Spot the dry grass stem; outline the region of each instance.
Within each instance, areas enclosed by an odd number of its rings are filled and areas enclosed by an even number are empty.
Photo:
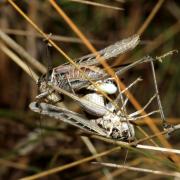
[[[1,29],[4,33],[8,34],[22,36],[31,36],[39,38],[43,38],[41,37],[43,36],[37,33],[31,33],[33,32],[17,29],[13,29],[3,28]],[[59,35],[52,34],[51,37],[52,40],[57,41],[63,42],[66,43],[77,43],[82,44],[82,42],[79,38],[73,37],[71,37]],[[94,44],[107,44],[107,42],[105,41],[90,39],[89,41]],[[47,34],[46,34],[47,36],[49,35]]]
[[[10,47],[17,53],[21,56],[32,66],[39,71],[39,72],[44,73],[46,72],[46,68],[40,63],[38,63],[40,62],[28,54],[24,48],[23,48],[7,35],[4,32],[0,30],[0,39]]]
[[[111,5],[103,4],[95,2],[93,2],[85,0],[69,0],[67,1],[74,2],[85,4],[94,6],[99,7],[111,9],[116,10],[123,10],[123,8],[117,7]]]
[[[98,164],[106,167],[121,168],[130,170],[138,172],[152,173],[153,174],[167,176],[180,177],[180,173],[178,172],[171,172],[163,171],[148,169],[135,167],[123,165],[119,165],[110,163],[105,163],[93,162],[93,164]]]
[[[19,66],[31,77],[32,77],[35,82],[39,81],[38,80],[38,75],[31,69],[29,68],[31,67],[26,66],[28,65],[21,60],[23,59],[21,59],[12,51],[4,45],[5,44],[0,43],[1,50],[15,62]]]

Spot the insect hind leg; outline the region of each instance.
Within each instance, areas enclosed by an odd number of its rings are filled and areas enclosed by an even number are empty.
[[[156,96],[157,102],[159,107],[160,115],[162,120],[162,124],[164,129],[168,128],[169,126],[165,117],[162,106],[161,102],[158,88],[157,83],[156,75],[155,72],[154,63],[154,59],[151,57],[149,57],[150,62],[151,66],[152,73],[154,85]]]

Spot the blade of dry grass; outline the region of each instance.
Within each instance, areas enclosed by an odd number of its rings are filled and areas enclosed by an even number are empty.
[[[161,135],[161,136],[163,135],[172,133],[172,132],[180,129],[180,124],[170,127],[163,131],[156,134],[154,134],[145,138],[132,142],[133,143],[119,142],[111,139],[103,138],[105,137],[101,137],[94,135],[92,135],[93,138],[102,140],[103,141],[114,144],[121,145],[129,145],[136,146],[138,148],[139,143],[141,143],[149,139],[151,139],[157,137]],[[168,149],[166,150],[162,150],[163,153],[163,151],[165,152],[169,152],[167,151],[171,152],[172,149],[172,151],[175,149],[169,148],[165,148],[159,147],[149,146],[147,147],[152,147],[152,150],[156,149],[156,147],[158,152],[160,150],[157,148]],[[176,151],[178,155],[180,151],[180,150],[176,150],[174,151],[176,154]],[[142,147],[144,146],[139,146]]]
[[[28,31],[17,29],[13,29],[3,28],[0,30],[7,34],[15,35],[24,36],[33,36],[38,38],[42,38],[42,36],[41,35],[37,33],[33,33]],[[82,41],[78,38],[74,37],[70,37],[59,35],[52,34],[51,37],[52,40],[57,41],[69,43],[78,43],[82,44]],[[90,39],[90,42],[94,44],[107,44],[107,42],[99,40],[96,40]]]
[[[123,165],[119,165],[110,163],[105,163],[101,162],[103,163],[97,162],[93,162],[93,164],[98,164],[102,165],[106,167],[121,168],[130,170],[138,172],[150,173],[154,174],[159,175],[167,176],[180,177],[180,173],[178,172],[163,171],[148,169],[135,167]]]
[[[174,36],[179,33],[180,29],[180,21],[177,21],[176,23],[171,26],[163,32],[158,36],[142,50],[145,51],[143,52],[150,53],[159,47]]]
[[[19,56],[23,57],[26,61],[39,71],[39,72],[44,73],[46,72],[46,68],[40,63],[38,63],[40,62],[28,54],[24,48],[23,48],[18,44],[11,38],[2,31],[0,29],[0,39],[10,47],[17,53],[19,54]]]
[[[35,179],[44,177],[49,175],[52,174],[62,171],[66,169],[68,169],[78,165],[92,160],[98,158],[109,154],[113,152],[117,151],[121,149],[121,147],[115,147],[115,148],[105,151],[101,153],[99,153],[95,155],[88,157],[85,158],[71,163],[67,164],[66,165],[51,169],[37,174],[27,177],[22,178],[19,180],[33,180]]]
[[[114,179],[116,177],[123,173],[127,172],[127,169],[118,169],[113,171],[112,170],[111,174]],[[145,161],[145,158],[140,158],[133,160],[129,162],[128,163],[129,166],[136,166],[142,162],[143,161]],[[100,177],[99,180],[106,180],[106,177],[104,176],[102,177]]]
[[[137,31],[137,34],[142,35],[147,28],[150,24],[153,19],[160,9],[164,2],[164,0],[159,0],[155,5],[151,12],[148,16],[145,21]],[[123,56],[119,58],[118,57],[118,62],[121,63],[123,63],[127,58],[128,60],[128,55],[125,55]]]
[[[71,168],[78,165],[92,160],[103,156],[116,151],[120,150],[121,148],[119,146],[133,150],[136,151],[138,150],[131,146],[131,144],[125,142],[121,142],[115,141],[101,137],[92,135],[94,136],[91,137],[96,137],[96,139],[105,140],[108,142],[120,145],[117,147],[116,147],[110,150],[88,157],[85,158],[68,164],[55,168],[39,173],[28,177],[21,178],[21,180],[31,180],[44,177],[50,175],[64,170],[67,169]],[[180,154],[180,150],[172,149],[163,148],[159,147],[150,146],[142,145],[138,144],[137,146],[136,144],[136,148],[150,150],[158,151],[166,153],[175,153]],[[138,151],[141,153],[145,155],[146,155],[144,151]],[[154,159],[158,159],[157,155],[156,157],[155,155]],[[177,128],[180,128],[178,125]],[[152,156],[151,157],[152,159]]]
[[[116,10],[123,10],[123,8],[118,7],[110,5],[100,3],[84,0],[69,0],[67,1],[74,2],[85,4],[94,6],[99,7],[111,9]]]
[[[6,166],[11,167],[17,169],[28,171],[37,172],[40,171],[34,167],[28,167],[27,164],[24,164],[11,161],[4,159],[0,159],[1,168],[3,168],[3,166]]]
[[[169,117],[168,119],[167,117],[167,122],[172,124],[175,125],[179,123],[180,122],[180,118]],[[156,125],[161,125],[162,123],[160,118],[153,118],[153,122],[154,121]],[[136,121],[137,125],[141,125],[139,126],[144,125],[145,125],[147,124],[143,121],[145,120],[138,120]]]
[[[81,138],[84,143],[87,147],[91,153],[93,155],[99,154],[98,153],[95,147],[89,138],[84,136],[81,136]],[[107,180],[112,180],[112,176],[109,170],[110,169],[104,168],[103,167],[102,172],[103,172],[105,177],[106,177]],[[101,162],[103,161],[103,158],[101,157],[97,158],[96,157],[96,161]]]
[[[110,150],[88,157],[85,158],[68,164],[64,165],[60,167],[54,168],[40,173],[27,177],[21,178],[21,180],[31,180],[44,177],[49,175],[52,174],[62,171],[66,169],[68,169],[78,165],[92,160],[103,156],[113,152],[117,151],[121,149],[121,147],[118,147],[121,146],[123,146],[122,147],[137,151],[138,150],[131,146],[132,144],[127,143],[125,142],[121,142],[115,141],[97,136],[93,136],[91,137],[96,137],[96,139],[104,140],[105,139],[107,143],[108,142],[116,144],[120,145],[119,146],[114,148],[113,148]],[[180,154],[180,150],[170,149],[157,147],[151,146],[142,145],[138,144],[137,146],[136,144],[136,148],[144,149],[148,150],[152,150],[169,153],[176,153]],[[175,129],[179,129],[180,127],[180,125],[179,125],[175,127]],[[145,155],[146,155],[144,151],[138,151],[140,152]],[[153,157],[154,159],[158,159],[158,157]],[[142,139],[141,143],[143,141]],[[151,157],[152,159],[152,156]]]
[[[0,47],[1,47],[0,49],[8,56],[26,72],[29,76],[33,78],[36,83],[38,79],[38,75],[31,69],[30,70],[30,66],[29,68],[26,63],[24,63],[22,59],[21,59],[12,51],[3,44],[0,42]]]
[[[144,32],[147,28],[157,13],[163,4],[165,0],[159,0],[154,7],[149,15],[146,19],[142,26],[140,28],[137,32],[137,34],[141,34],[140,35],[144,33]]]

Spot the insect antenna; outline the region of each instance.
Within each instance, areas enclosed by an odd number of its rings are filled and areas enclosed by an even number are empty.
[[[52,46],[46,41],[48,40],[44,40],[46,49],[46,53],[47,61],[46,60],[47,66],[46,80],[48,83],[48,81],[50,74],[52,67],[53,69],[52,65],[52,61],[50,61],[51,57],[50,56],[50,50]],[[52,34],[48,35],[51,36],[51,35]]]
[[[43,39],[43,45],[45,50],[45,54],[46,60],[43,61],[45,61],[44,64],[46,64],[47,70],[47,74],[46,72],[44,79],[45,77],[45,81],[47,85],[48,83],[52,67],[52,61],[50,61],[51,57],[50,56],[50,49],[51,45],[48,43],[47,39]],[[39,126],[41,130],[40,132],[42,139],[43,137],[43,114],[42,116],[43,109],[42,109],[40,104],[43,99],[44,98],[37,98],[37,107],[39,107],[40,111]],[[38,91],[39,91],[40,87],[41,81],[40,79],[42,78],[40,77],[37,84],[38,88]],[[49,39],[51,35],[52,34],[49,34]],[[38,92],[39,93],[41,92]]]

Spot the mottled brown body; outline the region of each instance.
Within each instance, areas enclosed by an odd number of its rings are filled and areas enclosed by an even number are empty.
[[[46,97],[49,92],[53,92],[47,86],[48,82],[52,82],[50,83],[70,92],[75,92],[83,88],[87,87],[91,84],[88,80],[95,81],[96,81],[109,78],[108,74],[101,68],[97,66],[101,65],[97,60],[97,56],[94,54],[91,54],[84,56],[76,60],[75,61],[78,66],[78,68],[74,67],[73,65],[68,63],[64,64],[52,69],[51,71],[41,77],[38,82],[39,86],[40,97]],[[136,47],[139,42],[139,37],[138,35],[134,35],[130,37],[117,42],[116,43],[105,48],[99,51],[98,50],[98,55],[103,59],[107,61]]]
[[[69,65],[64,65],[66,66],[61,66],[54,68],[51,77],[51,82],[55,85],[64,89],[68,91],[71,91],[72,89],[75,91],[77,91],[90,85],[89,79],[93,81],[94,80],[98,81],[97,80],[104,77],[106,74],[103,69],[100,68],[95,66],[79,65],[79,69],[76,68],[76,67]],[[81,70],[82,72],[79,71]]]

